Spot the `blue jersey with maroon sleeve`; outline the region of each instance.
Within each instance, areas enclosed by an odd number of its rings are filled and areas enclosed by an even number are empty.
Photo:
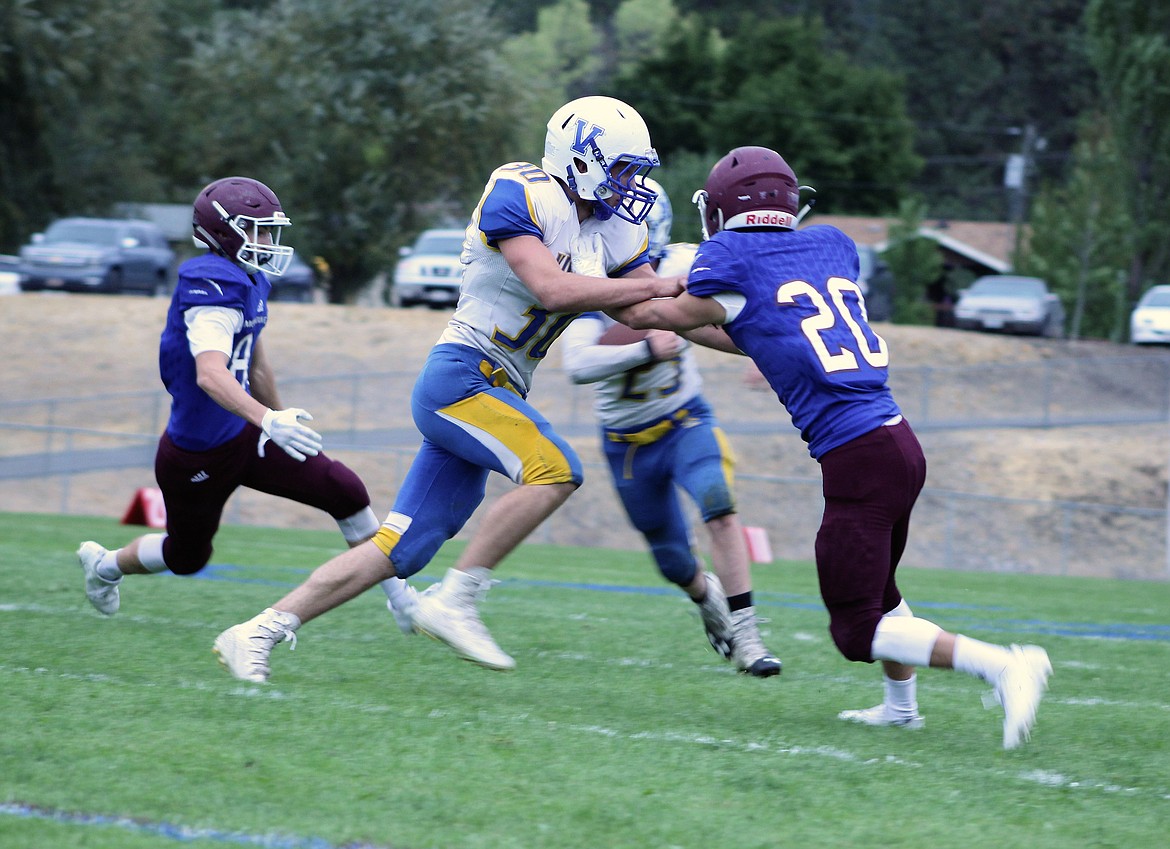
[[[190,309],[200,307],[218,307],[240,312],[243,322],[235,331],[228,367],[235,378],[250,395],[249,375],[252,353],[257,339],[267,320],[267,305],[271,284],[263,272],[246,273],[234,263],[220,256],[209,253],[188,260],[180,266],[176,285],[161,338],[159,356],[160,375],[173,401],[166,431],[178,446],[188,451],[205,451],[220,445],[239,434],[245,425],[245,420],[221,407],[196,384],[195,360],[190,349],[184,315]]]
[[[751,357],[790,414],[814,458],[876,428],[900,413],[887,385],[888,351],[885,343],[868,324],[862,293],[857,284],[859,261],[854,241],[833,226],[815,226],[796,231],[720,231],[699,246],[686,286],[691,294],[702,297],[727,292],[742,294],[746,302],[740,314],[723,326],[732,340]]]

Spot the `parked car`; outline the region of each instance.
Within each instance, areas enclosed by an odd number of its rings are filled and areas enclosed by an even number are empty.
[[[396,306],[410,306],[424,304],[437,308],[454,306],[458,301],[462,276],[460,257],[465,232],[461,229],[429,229],[420,234],[413,246],[400,248],[400,259],[395,267],[391,292],[391,303]]]
[[[310,303],[314,300],[314,292],[317,276],[313,267],[294,251],[290,264],[282,276],[268,275],[272,288],[270,295],[270,301],[288,301]]]
[[[151,294],[167,289],[175,256],[161,229],[151,222],[131,219],[65,218],[53,222],[44,233],[34,234],[31,242],[20,250],[20,288],[24,291],[51,290],[118,293],[128,290]]]
[[[19,257],[10,255],[0,255],[0,295],[14,294],[20,291],[19,286]]]
[[[1131,341],[1135,344],[1170,344],[1170,285],[1155,285],[1144,293],[1132,312],[1130,323]]]
[[[857,282],[865,300],[867,319],[871,321],[888,321],[892,315],[893,283],[892,274],[887,263],[881,259],[876,249],[872,246],[859,244],[857,247],[860,272]]]
[[[1009,332],[1058,338],[1064,335],[1065,313],[1058,296],[1049,290],[1045,281],[1040,278],[1010,275],[988,275],[977,279],[966,289],[961,291],[954,308],[955,326],[959,328]]]

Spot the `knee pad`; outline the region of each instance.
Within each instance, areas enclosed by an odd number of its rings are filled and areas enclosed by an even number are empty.
[[[912,666],[929,666],[931,656],[934,645],[943,630],[931,621],[910,616],[888,614],[879,621],[875,630],[871,647],[871,653],[874,659],[892,661]]]

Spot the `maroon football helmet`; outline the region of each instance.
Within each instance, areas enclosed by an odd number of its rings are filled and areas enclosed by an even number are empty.
[[[766,147],[747,146],[734,149],[717,162],[711,171],[703,189],[695,194],[694,201],[699,208],[705,239],[721,230],[764,226],[794,228],[798,220],[799,188],[794,172],[777,152]]]
[[[284,273],[292,259],[293,247],[280,245],[282,227],[292,225],[274,192],[261,182],[247,177],[229,177],[214,181],[202,190],[195,200],[193,212],[193,228],[196,244],[204,246],[246,267],[279,276]],[[272,243],[260,242],[260,228],[267,228]]]

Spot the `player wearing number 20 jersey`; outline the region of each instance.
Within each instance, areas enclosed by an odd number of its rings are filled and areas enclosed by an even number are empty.
[[[857,251],[851,238],[832,226],[816,226],[780,235],[774,232],[723,230],[701,244],[688,279],[688,292],[701,297],[730,292],[743,296],[743,307],[737,317],[723,326],[730,337],[755,363],[785,406],[815,458],[879,426],[900,413],[887,385],[888,352],[885,342],[867,323],[863,297],[856,282],[859,272]]]
[[[830,617],[829,631],[838,649],[849,661],[882,662],[884,699],[874,707],[841,711],[840,719],[872,726],[922,727],[918,712],[916,667],[954,668],[990,683],[1004,712],[1003,746],[1013,749],[1029,736],[1052,667],[1046,652],[1038,646],[998,646],[942,630],[937,624],[915,615],[898,590],[895,572],[906,546],[911,513],[926,478],[926,459],[911,426],[903,418],[886,385],[888,354],[884,341],[869,327],[857,278],[859,261],[852,241],[833,227],[798,229],[799,186],[794,172],[777,152],[760,146],[735,148],[716,163],[696,198],[707,240],[697,252],[684,295],[668,303],[648,301],[618,313],[631,326],[684,330],[716,322],[754,361],[789,412],[820,465],[825,506],[815,545],[819,588]]]

